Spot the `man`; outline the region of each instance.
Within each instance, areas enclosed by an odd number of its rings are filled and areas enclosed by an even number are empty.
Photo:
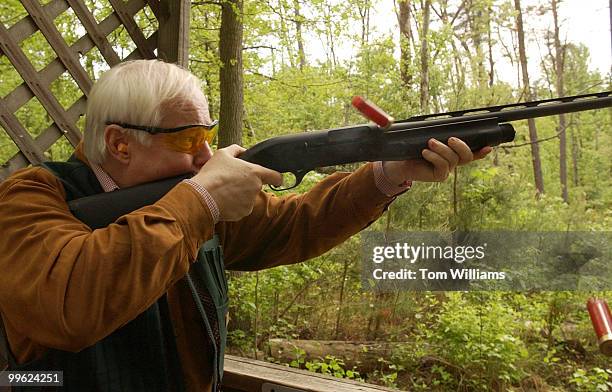
[[[368,163],[353,173],[337,173],[327,177],[305,194],[276,197],[262,191],[263,184],[281,185],[281,174],[237,158],[245,149],[235,145],[213,152],[209,146],[215,131],[198,78],[179,67],[153,60],[122,63],[102,76],[89,95],[84,141],[68,163],[49,163],[17,172],[0,186],[0,309],[11,356],[11,368],[25,370],[63,370],[65,390],[216,390],[222,374],[227,296],[224,268],[254,270],[303,261],[323,253],[376,220],[395,196],[409,188],[411,181],[442,181],[454,167],[484,157],[491,149],[485,148],[474,155],[459,139],[451,138],[447,145],[431,140],[422,160]],[[67,200],[132,186],[191,172],[194,177],[179,184],[153,205],[146,206],[120,218],[108,227],[93,231],[69,213]]]

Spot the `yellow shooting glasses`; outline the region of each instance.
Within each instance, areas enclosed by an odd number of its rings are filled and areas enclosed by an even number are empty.
[[[210,146],[216,135],[217,131],[218,119],[208,125],[187,125],[174,128],[164,128],[149,126],[141,126],[118,122],[106,122],[106,125],[117,125],[123,128],[143,131],[153,135],[162,133],[164,142],[171,150],[194,155],[202,148],[206,141]]]

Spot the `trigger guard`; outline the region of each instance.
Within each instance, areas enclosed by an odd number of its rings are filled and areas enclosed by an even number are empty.
[[[295,178],[295,182],[292,186],[284,188],[281,188],[270,185],[270,188],[275,191],[283,191],[292,189],[296,187],[300,184],[307,173],[311,171],[311,169],[306,170],[304,169],[305,170],[300,170],[293,172],[289,172],[293,174]]]

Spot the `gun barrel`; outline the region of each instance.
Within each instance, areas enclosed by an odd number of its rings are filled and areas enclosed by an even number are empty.
[[[429,115],[415,116],[405,120],[397,121],[389,130],[399,129],[403,130],[430,125],[438,125],[454,123],[460,119],[471,120],[496,119],[500,122],[507,122],[539,117],[549,116],[580,111],[599,109],[612,107],[612,91],[597,93],[529,102],[472,109]]]

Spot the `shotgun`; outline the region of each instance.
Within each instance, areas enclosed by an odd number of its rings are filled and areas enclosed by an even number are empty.
[[[474,152],[486,146],[494,146],[514,140],[515,130],[509,122],[558,114],[612,107],[612,91],[513,104],[503,105],[412,117],[401,121],[378,120],[381,113],[365,114],[378,123],[365,124],[322,131],[307,132],[275,137],[263,141],[246,150],[239,158],[284,173],[293,173],[296,182],[286,190],[297,186],[308,172],[320,167],[359,162],[385,160],[401,160],[421,158],[421,151],[426,148],[428,139],[434,138],[444,143],[452,136],[462,139]],[[156,201],[183,179],[192,177],[186,174],[181,176],[70,201],[69,206],[74,215],[94,229],[107,226],[121,216]]]

